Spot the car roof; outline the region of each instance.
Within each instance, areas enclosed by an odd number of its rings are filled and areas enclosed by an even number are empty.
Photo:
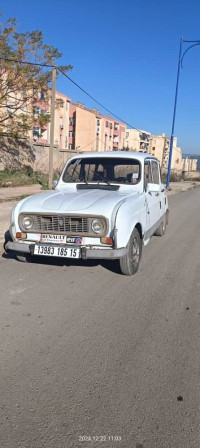
[[[99,157],[106,158],[112,157],[117,158],[117,157],[124,158],[134,158],[142,162],[143,161],[148,158],[149,159],[158,160],[155,156],[151,155],[151,154],[133,151],[110,151],[98,152],[94,151],[96,152],[87,152],[74,154],[70,159],[75,158],[73,157],[86,158],[88,157],[93,158]]]

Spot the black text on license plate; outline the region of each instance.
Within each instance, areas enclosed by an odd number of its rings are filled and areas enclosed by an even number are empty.
[[[35,245],[34,248],[34,253],[35,255],[52,256],[56,257],[73,258],[79,258],[80,254],[80,248],[64,247],[45,245]]]

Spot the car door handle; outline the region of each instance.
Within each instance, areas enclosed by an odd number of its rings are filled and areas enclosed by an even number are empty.
[[[159,196],[159,195],[158,191],[156,194],[155,192],[155,196]]]

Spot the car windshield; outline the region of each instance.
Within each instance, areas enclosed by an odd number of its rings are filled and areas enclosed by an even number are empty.
[[[81,182],[90,183],[105,183],[109,184],[111,183],[135,185],[140,181],[141,169],[139,160],[129,158],[113,157],[94,157],[89,158],[78,158],[71,161],[67,166],[64,172],[63,177],[63,181],[67,183],[77,183]]]

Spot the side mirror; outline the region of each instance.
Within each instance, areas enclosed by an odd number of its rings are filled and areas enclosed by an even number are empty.
[[[149,183],[147,185],[147,190],[146,188],[147,193],[151,193],[153,192],[158,193],[160,190],[160,186],[159,184]]]
[[[58,180],[53,180],[53,189],[55,189],[58,183]]]

